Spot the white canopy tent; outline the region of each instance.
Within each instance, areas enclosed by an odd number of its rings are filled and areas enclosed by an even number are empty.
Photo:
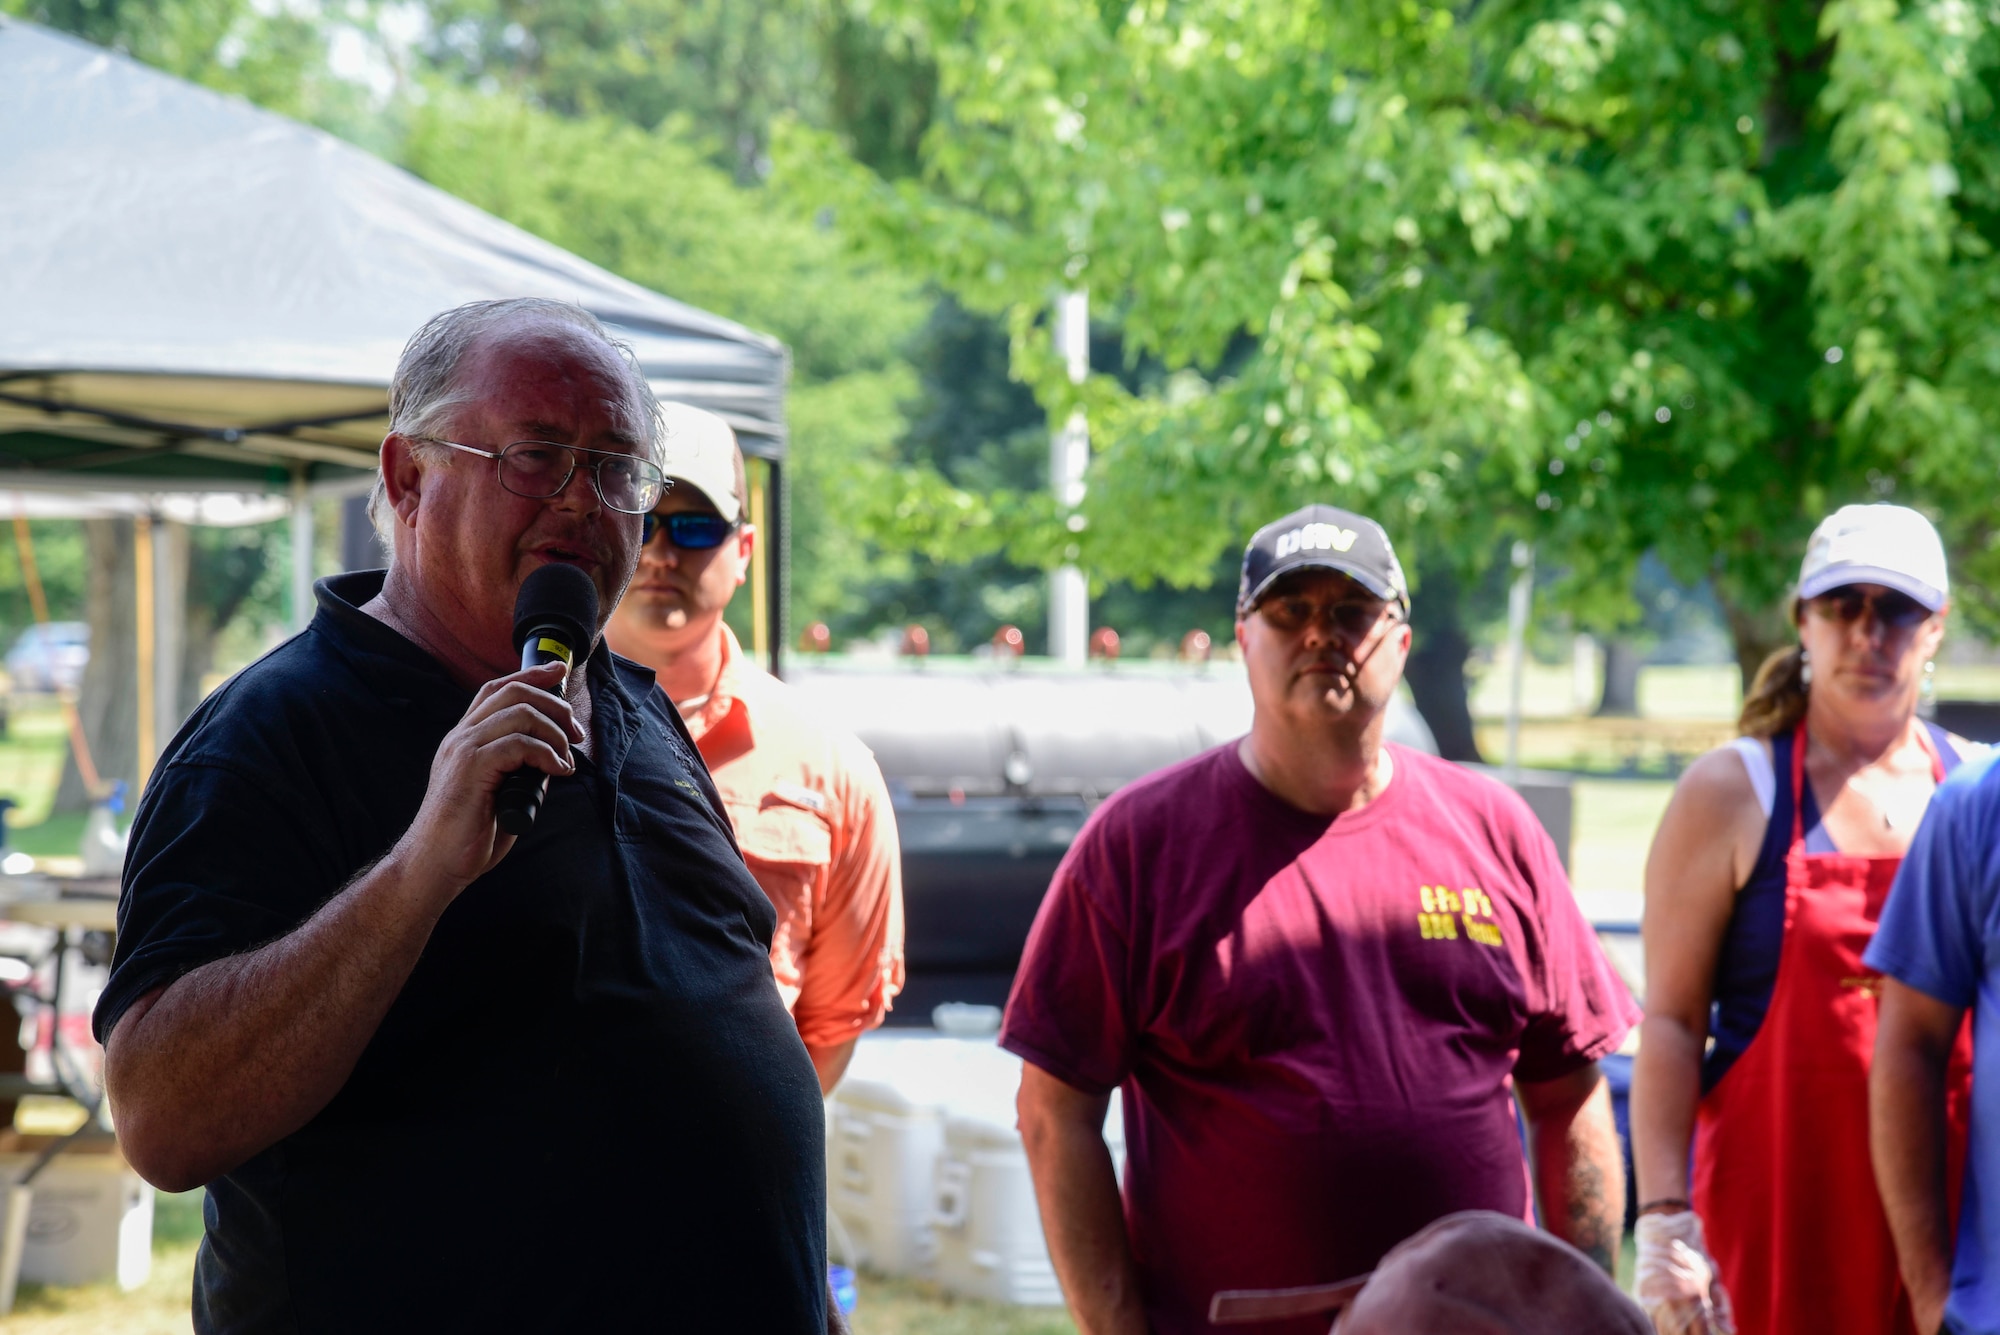
[[[121,489],[50,488],[18,491],[0,490],[0,517],[9,518],[17,515],[30,520],[143,517],[157,521],[225,528],[267,523],[284,517],[290,506],[285,498],[260,492],[140,492]]]
[[[713,409],[734,425],[747,453],[769,462],[774,483],[784,455],[787,352],[776,340],[637,286],[448,195],[336,138],[32,24],[0,16],[0,324],[0,492],[93,483],[149,492],[228,489],[276,492],[292,499],[300,554],[311,553],[309,494],[363,485],[386,427],[386,388],[403,341],[432,314],[471,300],[521,296],[564,298],[590,310],[633,346],[657,394]],[[765,518],[771,550],[784,550],[776,485]],[[778,624],[781,578],[761,598],[767,630]],[[310,567],[295,559],[295,604],[307,608]]]
[[[402,343],[429,315],[473,299],[533,295],[574,300],[631,342],[660,396],[698,403],[727,417],[755,455],[782,451],[786,352],[775,340],[634,285],[501,221],[331,136],[28,23],[0,20],[0,285],[0,371],[10,382],[0,427],[47,428],[52,404],[66,430],[87,428],[167,476],[203,471],[160,455],[261,467],[303,464],[369,468],[382,431],[383,391]]]

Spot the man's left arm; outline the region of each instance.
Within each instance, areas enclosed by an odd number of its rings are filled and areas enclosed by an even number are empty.
[[[1555,845],[1522,800],[1509,793],[1509,840],[1529,901],[1519,920],[1516,962],[1526,989],[1527,1017],[1513,1074],[1543,1227],[1592,1258],[1609,1273],[1615,1273],[1626,1202],[1623,1154],[1613,1115],[1610,1090],[1596,1062],[1616,1050],[1641,1015],[1579,907]]]
[[[1553,1080],[1516,1082],[1516,1094],[1522,1112],[1540,1216],[1547,1231],[1571,1244],[1615,1276],[1626,1198],[1622,1154],[1613,1115],[1609,1086],[1594,1062]]]
[[[1863,962],[1884,975],[1870,1081],[1870,1143],[1875,1176],[1919,1332],[1940,1330],[1950,1290],[1955,1240],[1950,1216],[1946,1119],[1949,1065],[1966,1012],[1974,1005],[1986,966],[1993,899],[1992,800],[1981,770],[1976,784],[1950,780],[1934,798],[1897,875]]]
[[[1870,1083],[1870,1143],[1875,1175],[1919,1332],[1938,1331],[1950,1290],[1954,1239],[1948,1202],[1946,1107],[1948,1066],[1965,1012],[1889,977],[1884,979]]]
[[[804,960],[801,993],[793,1011],[824,1091],[829,1094],[846,1069],[860,1034],[878,1023],[903,981],[903,914],[899,843],[893,808],[874,759],[864,752],[848,758],[840,794],[842,821],[828,869],[825,900],[816,913]]]

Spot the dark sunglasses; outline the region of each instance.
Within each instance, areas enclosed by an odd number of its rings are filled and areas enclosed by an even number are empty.
[[[1257,610],[1269,624],[1281,632],[1296,633],[1317,621],[1352,643],[1366,638],[1385,617],[1394,611],[1394,604],[1376,599],[1335,601],[1322,603],[1306,597],[1281,595],[1267,598],[1257,605]]]
[[[649,544],[664,527],[670,545],[685,550],[709,550],[720,546],[739,525],[739,521],[727,520],[716,514],[699,512],[680,512],[664,515],[649,512],[642,516],[642,544]]]
[[[1907,631],[1920,625],[1934,615],[1933,611],[1917,600],[1896,590],[1884,590],[1872,595],[1858,586],[1841,586],[1809,599],[1810,604],[1822,618],[1846,625],[1854,624],[1871,613],[1882,626],[1893,631]]]

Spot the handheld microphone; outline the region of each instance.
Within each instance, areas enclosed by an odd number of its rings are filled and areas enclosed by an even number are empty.
[[[579,652],[587,655],[597,623],[599,606],[596,587],[584,571],[568,564],[550,563],[532,571],[517,594],[512,640],[520,653],[522,670],[558,661],[572,667]],[[536,819],[546,791],[549,776],[539,769],[525,766],[505,775],[495,795],[495,819],[501,830],[516,837],[527,833]]]

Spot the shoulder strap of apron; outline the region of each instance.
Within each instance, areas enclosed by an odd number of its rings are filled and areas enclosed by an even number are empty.
[[[1805,721],[1802,717],[1792,738],[1790,771],[1793,818],[1790,846],[1796,848],[1801,844],[1804,835],[1803,822],[1804,763],[1807,746],[1807,733]]]
[[[1791,764],[1791,778],[1793,805],[1792,844],[1798,845],[1803,837],[1803,802],[1807,740],[1806,723],[1802,718],[1793,737]],[[1941,756],[1926,727],[1920,726],[1917,731],[1919,742],[1930,757],[1934,783],[1942,783],[1947,775]]]

